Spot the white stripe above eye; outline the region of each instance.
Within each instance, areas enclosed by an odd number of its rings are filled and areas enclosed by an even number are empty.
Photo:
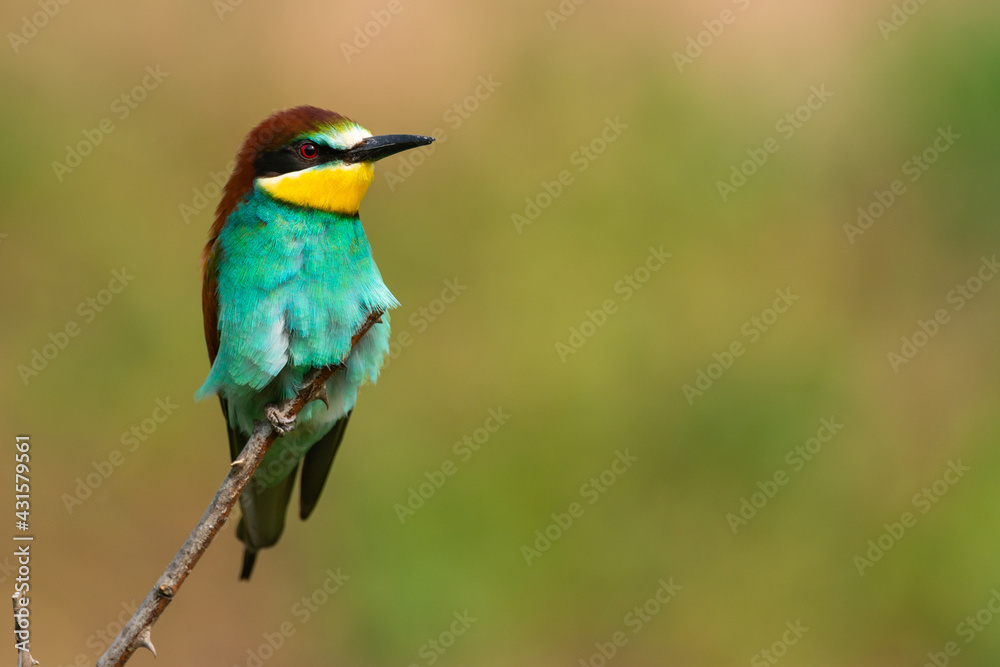
[[[334,128],[330,128],[326,132],[315,134],[311,138],[318,142],[324,143],[337,150],[343,150],[351,148],[363,140],[372,136],[370,132],[356,124],[352,123]]]

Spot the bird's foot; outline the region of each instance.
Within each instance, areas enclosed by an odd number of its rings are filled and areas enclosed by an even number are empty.
[[[274,429],[279,435],[283,435],[293,430],[296,425],[296,417],[288,415],[285,408],[282,404],[269,404],[264,407],[264,412],[266,417]]]
[[[306,378],[306,385],[303,392],[291,399],[280,402],[270,403],[264,406],[264,413],[269,423],[279,435],[283,435],[293,430],[296,426],[296,414],[306,405],[315,400],[321,400],[329,409],[329,399],[326,386],[326,381],[316,382],[322,369],[318,369]]]

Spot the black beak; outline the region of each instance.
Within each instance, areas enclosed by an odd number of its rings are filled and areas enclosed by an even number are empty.
[[[342,160],[347,163],[373,162],[409,149],[430,144],[434,141],[433,137],[414,135],[407,135],[397,134],[376,136],[367,138],[348,150],[343,155]]]

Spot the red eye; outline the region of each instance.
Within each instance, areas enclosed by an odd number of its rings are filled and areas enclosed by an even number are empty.
[[[318,148],[314,143],[308,142],[301,145],[299,149],[300,155],[304,158],[311,160],[316,158],[318,155]]]

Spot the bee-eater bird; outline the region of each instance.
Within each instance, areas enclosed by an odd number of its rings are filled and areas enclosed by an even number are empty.
[[[217,393],[227,422],[231,459],[236,460],[258,420],[269,420],[280,434],[240,497],[242,516],[236,533],[245,546],[241,578],[249,579],[259,549],[273,546],[281,536],[297,470],[301,463],[300,517],[306,520],[316,505],[363,383],[376,380],[389,346],[390,325],[387,311],[400,305],[382,281],[359,217],[359,205],[372,180],[374,161],[434,141],[431,137],[411,135],[374,136],[352,120],[331,111],[303,105],[274,114],[251,131],[239,151],[233,173],[226,184],[202,258],[202,291],[204,330],[212,369],[194,399]],[[305,405],[294,421],[285,421],[274,405],[297,394],[310,371],[333,365],[339,366],[325,386],[326,395]]]

